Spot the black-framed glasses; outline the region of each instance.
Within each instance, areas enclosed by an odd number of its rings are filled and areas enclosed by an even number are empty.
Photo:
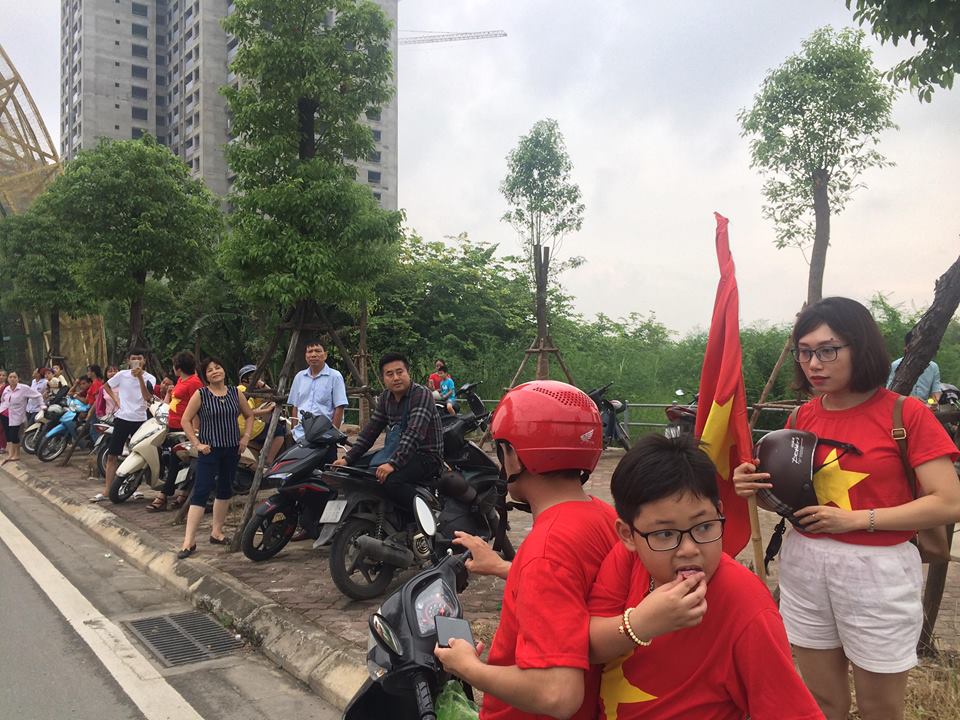
[[[685,530],[673,529],[661,529],[649,532],[642,532],[631,525],[631,531],[644,538],[649,548],[655,551],[670,551],[680,546],[684,535],[689,534],[692,540],[698,544],[707,544],[722,539],[725,519],[724,515],[719,517],[699,523]]]
[[[791,352],[795,360],[800,363],[809,363],[815,355],[820,362],[831,362],[836,360],[838,356],[838,351],[843,348],[849,347],[849,343],[845,345],[831,346],[825,346],[814,349],[800,348],[793,348]]]

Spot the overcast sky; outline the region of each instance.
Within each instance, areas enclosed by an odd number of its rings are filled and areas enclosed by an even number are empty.
[[[714,209],[730,218],[731,247],[738,267],[742,322],[790,320],[806,295],[807,265],[798,250],[776,250],[772,225],[762,219],[762,178],[751,168],[747,141],[740,136],[735,114],[750,103],[765,73],[799,50],[801,41],[819,26],[852,24],[843,0],[696,0],[685,3],[660,3],[647,0],[400,0],[400,31],[464,31],[502,29],[509,34],[505,39],[401,47],[399,61],[400,133],[399,197],[410,227],[431,241],[466,231],[473,239],[499,243],[505,253],[519,249],[513,229],[499,220],[507,208],[498,188],[505,173],[505,157],[536,121],[549,117],[559,122],[587,208],[583,230],[566,241],[565,253],[585,256],[587,264],[565,275],[562,281],[586,316],[601,312],[614,317],[651,312],[676,331],[708,326],[718,274],[713,247]],[[904,94],[893,108],[898,130],[885,134],[881,149],[897,166],[870,172],[845,212],[832,220],[832,243],[827,260],[825,292],[867,299],[879,289],[905,305],[923,307],[932,300],[934,280],[957,258],[960,242],[960,91],[938,91],[931,105]],[[24,77],[55,139],[58,131],[59,1],[0,0],[0,41]],[[907,52],[869,40],[879,66],[886,68]]]

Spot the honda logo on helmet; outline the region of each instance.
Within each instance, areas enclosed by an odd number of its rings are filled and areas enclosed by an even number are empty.
[[[594,435],[594,429],[590,429],[590,430],[584,433],[580,437],[581,441],[585,442],[590,442]]]

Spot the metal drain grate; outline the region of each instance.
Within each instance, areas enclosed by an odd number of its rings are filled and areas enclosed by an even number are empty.
[[[232,653],[242,646],[242,642],[206,614],[194,611],[171,615],[165,615],[131,621],[125,623],[138,639],[146,645],[165,666],[173,667],[213,659]]]

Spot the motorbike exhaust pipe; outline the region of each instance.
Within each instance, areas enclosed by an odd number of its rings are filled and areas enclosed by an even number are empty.
[[[414,554],[410,549],[386,543],[385,541],[367,535],[363,535],[356,538],[355,542],[357,546],[364,555],[376,561],[400,568],[410,567],[414,562]]]

